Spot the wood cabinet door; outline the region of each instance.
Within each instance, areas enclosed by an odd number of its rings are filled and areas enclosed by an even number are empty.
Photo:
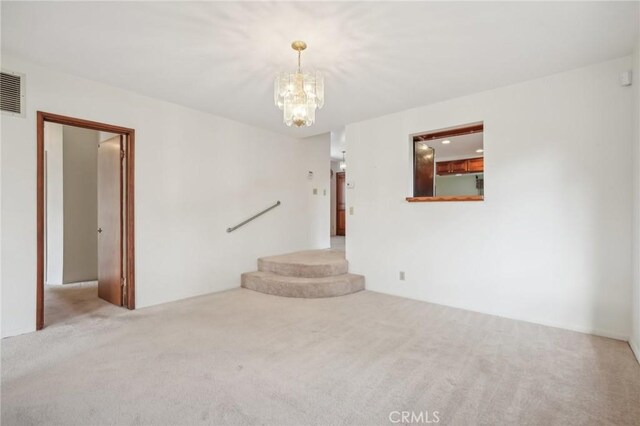
[[[484,161],[482,157],[478,158],[468,159],[468,171],[471,172],[483,172],[484,166]]]
[[[445,175],[449,173],[449,162],[438,162],[436,165],[436,171],[437,175]]]
[[[462,173],[467,172],[467,160],[456,160],[458,161],[453,161],[449,162],[450,172],[453,173]]]

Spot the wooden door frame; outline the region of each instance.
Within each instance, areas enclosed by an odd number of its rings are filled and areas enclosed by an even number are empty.
[[[346,174],[346,171],[336,172],[336,236],[346,236],[346,213],[347,215],[346,208]],[[343,175],[344,186],[345,186],[342,192],[345,199],[345,204],[344,202],[345,208],[344,210],[345,214],[345,233],[342,235],[338,234],[338,230],[339,212],[340,212],[338,200],[338,175]]]
[[[45,219],[44,214],[45,203],[44,146],[44,123],[48,122],[123,135],[125,139],[126,166],[124,171],[126,187],[125,200],[123,208],[126,216],[125,220],[126,246],[125,250],[126,262],[126,281],[127,287],[126,298],[123,302],[128,309],[135,309],[135,285],[134,202],[135,198],[134,185],[134,175],[135,130],[127,128],[40,111],[37,111],[37,251],[36,330],[41,330],[44,326],[44,245],[45,241],[44,230]]]

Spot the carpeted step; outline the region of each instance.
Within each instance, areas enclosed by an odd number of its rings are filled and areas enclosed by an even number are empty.
[[[242,287],[260,292],[279,296],[303,298],[316,298],[340,296],[357,292],[364,289],[364,276],[353,274],[345,274],[323,277],[307,277],[285,276],[276,274],[271,272],[257,271],[242,274],[241,283]]]
[[[284,276],[314,278],[342,275],[348,273],[348,263],[345,257],[345,252],[341,250],[316,250],[304,251],[275,256],[264,257],[258,259],[258,270],[264,272],[269,272]]]

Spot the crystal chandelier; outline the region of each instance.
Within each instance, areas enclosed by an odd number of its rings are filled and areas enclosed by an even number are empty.
[[[276,77],[274,87],[274,100],[277,107],[283,110],[283,120],[286,125],[299,127],[306,126],[311,126],[315,120],[315,110],[323,107],[324,103],[324,83],[322,75],[318,72],[314,73],[310,72],[302,72],[301,67],[301,52],[307,48],[306,42],[300,41],[294,41],[290,46],[298,52],[298,67],[296,72],[292,73],[285,72]]]

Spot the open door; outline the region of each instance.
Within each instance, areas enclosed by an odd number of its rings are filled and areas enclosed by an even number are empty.
[[[123,145],[123,135],[118,135],[100,143],[98,151],[98,284],[98,297],[118,306],[123,306],[123,272],[122,251],[123,247],[122,210],[122,161],[124,157]]]

